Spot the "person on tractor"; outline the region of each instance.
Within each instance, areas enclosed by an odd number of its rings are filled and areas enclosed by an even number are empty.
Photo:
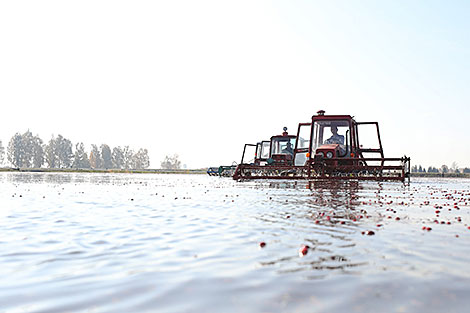
[[[345,139],[343,135],[339,135],[338,133],[338,129],[336,125],[332,125],[330,129],[331,129],[332,136],[326,140],[324,144],[337,144],[344,145],[344,143]]]
[[[293,153],[292,144],[289,142],[287,142],[287,144],[286,149],[285,147],[282,151],[282,153],[286,154],[290,154],[293,155]]]

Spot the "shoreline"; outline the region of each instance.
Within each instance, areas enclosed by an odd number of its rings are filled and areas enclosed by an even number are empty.
[[[412,172],[414,173],[410,173],[410,177],[421,177],[440,178],[470,178],[470,173],[426,173],[422,173]]]
[[[67,168],[0,168],[0,172],[27,172],[50,173],[117,173],[140,174],[207,174],[207,169],[148,169],[136,170],[126,169],[128,170],[120,169],[89,169]]]

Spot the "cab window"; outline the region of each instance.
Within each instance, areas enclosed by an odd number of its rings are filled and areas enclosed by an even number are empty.
[[[272,149],[272,154],[289,154],[293,155],[293,153],[295,145],[295,138],[287,137],[279,137],[277,138],[273,138],[271,147]]]
[[[316,149],[324,145],[331,144],[339,144],[343,150],[346,145],[346,140],[349,140],[350,136],[349,129],[350,129],[348,120],[321,120],[319,121],[315,121],[312,128],[312,136],[313,140],[312,149],[312,153],[315,154]]]

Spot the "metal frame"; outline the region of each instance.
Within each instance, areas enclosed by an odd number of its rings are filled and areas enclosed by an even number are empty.
[[[252,146],[256,147],[257,150],[258,147],[258,145],[256,144],[245,144],[244,147],[242,157],[240,164],[244,164],[244,159],[247,145],[248,146]],[[257,158],[257,151],[256,149],[255,152],[255,161]]]

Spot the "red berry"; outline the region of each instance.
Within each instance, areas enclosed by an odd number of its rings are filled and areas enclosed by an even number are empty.
[[[300,248],[299,253],[299,255],[302,256],[306,255],[308,253],[309,247],[308,245],[304,245]]]

